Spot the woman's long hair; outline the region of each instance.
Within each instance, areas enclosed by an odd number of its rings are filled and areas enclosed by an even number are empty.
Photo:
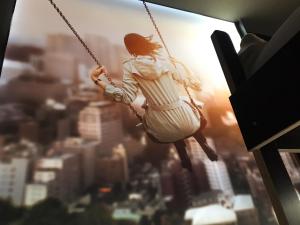
[[[130,54],[134,56],[150,56],[154,58],[155,58],[155,55],[157,55],[159,50],[162,46],[158,43],[156,42],[152,42],[152,36],[145,37],[135,33],[129,33],[131,34],[127,34],[124,38],[124,42],[127,49]]]

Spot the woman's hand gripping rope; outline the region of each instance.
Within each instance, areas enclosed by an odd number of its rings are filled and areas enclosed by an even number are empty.
[[[103,66],[99,67],[98,65],[96,68],[91,71],[90,76],[93,82],[97,85],[104,89],[105,89],[108,83],[106,82],[105,82],[107,78],[106,78],[105,74],[109,73],[108,72],[107,69]]]

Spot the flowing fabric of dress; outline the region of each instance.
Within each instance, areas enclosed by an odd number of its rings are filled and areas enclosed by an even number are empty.
[[[154,58],[149,56],[138,56],[128,60],[123,63],[123,68],[124,72],[123,77],[122,87],[115,87],[107,83],[104,94],[113,100],[117,102],[131,103],[136,99],[139,88],[145,97],[147,102],[147,107],[143,119],[144,126],[148,133],[152,134],[155,138],[162,142],[174,142],[178,140],[186,138],[196,132],[200,127],[200,116],[198,110],[194,108],[191,104],[180,97],[179,83],[192,87],[198,85],[196,80],[191,78],[190,72],[183,64],[178,61],[174,61],[176,68],[173,63],[161,57]]]

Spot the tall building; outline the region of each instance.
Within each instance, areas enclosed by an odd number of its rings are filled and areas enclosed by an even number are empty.
[[[78,63],[76,60],[76,56],[73,55],[69,53],[53,52],[55,53],[46,53],[44,56],[44,70],[46,74],[49,74],[59,79],[64,82],[69,83],[78,84]]]
[[[119,45],[114,45],[107,39],[105,37],[93,34],[87,34],[84,38],[87,45],[93,53],[98,60],[107,68],[111,76],[115,79],[121,80],[123,73],[122,64],[125,59],[128,58],[128,54],[125,48]],[[60,34],[52,34],[47,36],[47,42],[46,55],[55,55],[61,57],[65,55],[73,56],[79,67],[83,65],[84,70],[89,69],[96,64],[91,57],[87,53],[76,38],[72,36],[68,35]],[[49,62],[54,66],[53,62]],[[61,61],[58,65],[62,65]],[[82,78],[85,80],[86,76]],[[65,59],[61,60],[65,62]],[[54,68],[58,68],[56,65]],[[47,63],[47,59],[45,62]],[[69,63],[66,64],[69,65]]]
[[[97,107],[92,106],[88,106],[81,110],[79,114],[78,129],[80,136],[88,140],[96,140],[101,142],[102,140],[102,131],[101,110]]]
[[[194,190],[192,178],[190,172],[186,169],[180,169],[179,173],[175,175],[175,187],[179,196],[180,205],[184,207],[187,207],[191,205],[192,203],[192,199],[194,192]]]
[[[62,151],[65,153],[78,154],[80,158],[80,186],[82,190],[84,190],[91,186],[95,183],[96,179],[95,171],[96,167],[95,168],[96,162],[96,150],[99,146],[99,142],[95,141],[90,141],[79,138],[68,138],[63,142]]]
[[[38,121],[41,125],[39,131],[39,142],[42,143],[50,144],[54,141],[58,139],[59,140],[65,136],[68,136],[68,128],[67,126],[68,120],[66,112],[66,106],[63,104],[54,100],[55,99],[48,98],[45,102],[36,112],[36,117]],[[65,131],[61,129],[66,128]]]
[[[118,145],[113,151],[113,152],[112,156],[97,157],[96,166],[97,176],[98,180],[104,182],[113,184],[114,183],[124,183],[128,182],[129,178],[128,162],[127,159],[126,152],[123,146],[124,145]]]
[[[61,34],[51,34],[47,36],[46,53],[66,53],[71,55],[76,56],[77,60],[81,62],[85,62],[89,56],[88,55],[79,42],[75,37],[71,35]]]
[[[107,71],[112,71],[112,65],[110,64],[114,63],[111,61],[112,50],[112,46],[108,39],[107,39],[104,37],[96,35],[90,34],[89,34],[85,36],[85,41],[87,45],[92,51],[95,55],[97,59],[101,61],[101,63],[109,70]],[[87,63],[91,65],[93,65],[96,63],[90,58],[89,57]]]
[[[193,138],[191,137],[186,140],[187,147],[192,162],[194,173],[196,180],[195,179],[196,187],[196,191],[199,192],[205,192],[209,191],[209,185],[207,173],[204,163],[204,159],[207,159],[207,157],[197,141]]]
[[[168,162],[167,163],[167,168],[163,168],[168,171],[169,171],[171,176],[172,176],[172,182],[173,184],[171,188],[171,182],[169,179],[167,186],[162,186],[162,193],[166,191],[173,191],[174,188],[173,202],[172,200],[171,205],[172,207],[181,208],[185,208],[189,207],[192,203],[192,198],[194,194],[194,183],[191,174],[188,170],[181,167],[181,164],[179,160],[175,158],[171,159],[170,158]],[[163,190],[165,189],[163,188],[169,188],[167,189]]]
[[[123,131],[121,115],[120,109],[118,105],[114,103],[107,101],[101,101],[99,102],[93,102],[88,106],[84,108],[80,111],[79,115],[78,128],[79,133],[82,138],[90,140],[95,140],[100,141],[101,145],[97,154],[102,155],[111,155],[112,148],[120,143],[123,137]]]
[[[196,192],[199,193],[206,192],[210,190],[210,187],[208,175],[205,165],[203,161],[199,161],[194,163],[193,164],[193,168],[195,181],[196,187]]]
[[[204,163],[208,177],[209,182],[211,190],[220,190],[224,192],[224,193],[228,195],[232,195],[234,194],[230,178],[227,169],[225,162],[220,159],[218,161],[214,162],[210,161],[211,160],[205,158]]]
[[[70,97],[67,103],[67,112],[68,118],[70,121],[70,128],[71,136],[79,136],[78,124],[80,112],[82,110],[87,106],[88,106],[89,102],[91,101],[90,98],[87,98],[83,100],[79,99],[75,99],[73,98],[78,96],[73,96],[71,97]]]
[[[191,156],[191,159],[193,162],[197,162],[202,160],[208,157],[206,155],[199,144],[195,139],[196,138],[191,137],[187,139],[186,140],[187,149],[188,149]]]
[[[300,180],[300,172],[298,167],[297,169],[297,165],[296,162],[293,158],[291,154],[287,152],[283,152],[279,154],[281,156],[287,171],[293,184],[298,184],[299,186]]]
[[[13,158],[5,160],[0,161],[0,198],[5,199],[11,200],[11,201],[14,205],[19,206],[23,204],[25,186],[28,178],[29,173],[29,169],[30,159],[26,158],[17,158],[13,157]]]
[[[47,36],[47,42],[45,54],[43,61],[43,68],[47,74],[51,74],[57,77],[66,82],[74,84],[75,90],[78,90],[80,80],[79,75],[79,66],[85,64],[90,57],[81,45],[79,41],[75,37],[71,35],[59,34],[52,34]]]
[[[222,152],[222,158],[224,161],[227,167],[234,191],[235,194],[239,194],[248,193],[250,192],[249,184],[248,184],[246,176],[245,177],[246,172],[245,165],[247,168],[247,161],[249,157],[247,156],[240,156],[233,153],[228,153],[224,152],[223,154]]]
[[[80,173],[79,166],[79,154],[64,154],[51,157],[47,157],[39,159],[36,164],[33,177],[33,183],[29,184],[26,188],[26,194],[25,201],[27,205],[32,205],[46,197],[54,197],[59,199],[64,202],[69,202],[75,199],[78,195],[80,191],[80,181],[79,177]],[[34,197],[36,192],[40,193],[40,198]]]
[[[220,190],[227,194],[231,195],[233,194],[233,190],[230,178],[227,169],[225,162],[220,158],[219,161],[215,162],[210,161],[206,155],[197,141],[193,138],[189,138],[186,142],[190,155],[193,165],[195,171],[196,183],[199,191],[208,191],[209,189],[214,190]],[[213,141],[211,138],[207,138],[208,143],[215,151],[215,146]]]

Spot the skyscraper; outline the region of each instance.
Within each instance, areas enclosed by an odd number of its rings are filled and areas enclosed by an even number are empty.
[[[211,160],[205,158],[204,163],[208,177],[209,182],[211,190],[220,190],[224,192],[225,194],[232,195],[234,194],[230,178],[227,169],[226,165],[223,160],[219,159],[219,160],[215,162],[209,161]]]
[[[112,63],[111,58],[112,50],[112,46],[108,39],[107,39],[104,37],[92,34],[89,34],[85,36],[85,41],[88,47],[92,50],[95,55],[97,59],[99,59],[104,66],[109,70],[107,71],[112,71]],[[87,64],[92,65],[96,64],[95,63],[91,58],[88,58]]]
[[[187,149],[188,149],[191,156],[191,160],[194,162],[200,161],[208,157],[206,155],[204,152],[197,141],[192,137],[191,137],[187,139],[186,140]]]
[[[11,200],[13,204],[19,206],[23,204],[24,192],[24,191],[28,176],[29,164],[29,159],[27,158],[21,158],[13,157],[13,158],[6,160],[4,160],[0,161],[0,198],[5,199],[7,199]]]
[[[49,196],[57,198],[64,202],[69,202],[73,200],[79,194],[80,190],[80,179],[79,154],[68,154],[57,155],[52,157],[48,157],[42,158],[38,160],[35,167],[33,179],[34,183],[31,184],[31,188],[27,189],[26,195],[32,195],[36,191],[38,187],[33,184],[44,184],[43,188],[47,188],[47,197]],[[41,190],[40,186],[39,188],[40,192]]]
[[[211,190],[220,190],[224,192],[224,194],[229,195],[233,195],[234,193],[227,167],[225,163],[221,158],[217,161],[211,162],[208,158],[204,158],[204,163],[206,170]],[[216,148],[212,139],[208,138],[208,144],[214,149]]]
[[[125,183],[129,180],[129,176],[128,163],[125,149],[124,149],[123,145],[120,145],[115,148],[114,149],[111,156],[98,157],[96,163],[96,167],[97,177],[99,181],[104,182],[109,184],[120,183]]]
[[[196,191],[199,192],[205,192],[209,191],[209,185],[207,173],[204,163],[204,160],[208,158],[207,157],[197,141],[193,138],[191,137],[186,140],[187,148],[190,154],[190,157],[192,162],[194,173],[196,180],[195,179],[196,187]]]
[[[49,53],[67,53],[71,55],[76,56],[76,59],[81,62],[84,62],[88,56],[78,41],[75,37],[71,35],[61,34],[51,34],[47,36],[46,52]]]
[[[111,155],[112,148],[120,143],[123,137],[123,130],[120,109],[118,105],[114,103],[107,101],[101,101],[99,102],[93,102],[88,106],[81,110],[79,115],[78,128],[80,136],[85,139],[92,140],[96,140],[101,142],[98,153],[100,155]]]
[[[231,182],[227,169],[225,162],[221,159],[215,162],[210,161],[196,140],[192,138],[191,138],[187,140],[187,146],[189,150],[191,155],[192,161],[200,163],[203,162],[205,168],[205,172],[202,172],[202,178],[204,176],[203,175],[207,175],[209,185],[211,190],[220,190],[224,192],[226,194],[232,195],[234,193],[233,190]],[[212,138],[207,138],[207,141],[210,146],[215,150],[215,146]],[[199,174],[200,179],[201,178],[201,174]]]
[[[101,127],[102,123],[101,118],[101,111],[98,107],[92,106],[88,106],[81,110],[79,114],[78,129],[79,133],[81,137],[90,140],[96,140],[101,142],[102,140],[102,131]]]
[[[297,168],[297,166],[294,159],[293,159],[291,154],[287,152],[284,152],[280,153],[280,157],[281,156],[287,171],[290,177],[293,184],[298,184],[299,186],[300,180],[300,175],[299,168]]]
[[[64,153],[79,154],[80,174],[80,184],[81,190],[84,190],[94,184],[96,179],[95,172],[96,154],[96,150],[99,146],[99,142],[95,141],[90,141],[79,138],[67,138],[63,143],[62,150]]]
[[[44,57],[44,69],[46,73],[51,75],[67,83],[72,83],[74,84],[78,82],[78,63],[75,56],[69,53],[63,52],[64,53],[59,52],[56,52],[52,53],[46,53]]]
[[[179,172],[178,170],[179,173],[177,173],[175,178],[176,188],[178,192],[181,206],[186,207],[190,206],[192,203],[192,199],[194,192],[193,183],[192,178],[190,172],[186,169],[181,168]]]
[[[169,206],[173,208],[186,208],[190,206],[192,202],[192,198],[194,193],[194,183],[191,174],[188,170],[181,167],[180,161],[176,158],[170,158],[168,161],[164,162],[163,171],[161,183],[162,193],[164,196],[168,196],[172,197],[172,201],[170,202]]]

